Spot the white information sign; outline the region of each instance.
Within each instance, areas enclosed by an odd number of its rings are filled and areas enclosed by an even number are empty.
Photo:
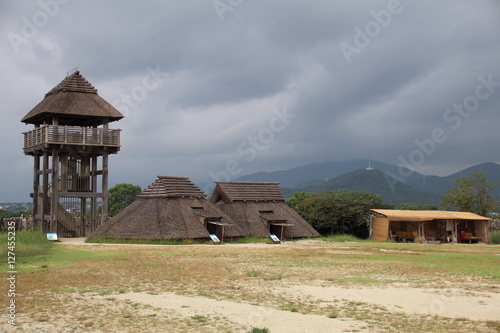
[[[271,233],[270,238],[275,242],[280,242],[280,240],[276,235],[272,234]]]
[[[58,239],[57,233],[48,233],[46,234],[47,236],[47,240],[55,241],[59,240]]]
[[[216,243],[220,243],[220,241],[216,235],[215,234],[211,234],[209,235],[213,242]]]

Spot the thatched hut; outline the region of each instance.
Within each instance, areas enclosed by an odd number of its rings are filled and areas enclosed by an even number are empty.
[[[372,209],[370,222],[371,240],[384,241],[390,239],[405,242],[417,242],[430,243],[451,242],[474,243],[480,242],[489,243],[490,241],[489,224],[490,218],[467,212],[427,210],[429,211],[405,210]]]
[[[209,234],[215,234],[221,240],[228,237],[240,237],[244,234],[241,228],[228,216],[207,200],[204,193],[186,177],[158,176],[157,180],[140,194],[134,202],[101,226],[92,236],[108,238],[145,239],[209,239]]]
[[[233,218],[243,230],[246,235],[251,235],[263,237],[267,237],[271,234],[277,235],[281,239],[307,237],[318,237],[320,235],[312,226],[290,207],[286,203],[278,182],[216,182],[216,186],[209,201],[216,205],[224,212]]]

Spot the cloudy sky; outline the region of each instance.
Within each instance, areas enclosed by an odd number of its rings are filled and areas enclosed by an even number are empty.
[[[494,0],[402,1],[264,0],[192,0],[149,1],[12,0],[0,2],[0,86],[2,116],[0,123],[0,201],[28,201],[32,185],[33,159],[22,152],[23,132],[33,128],[19,122],[48,92],[76,67],[98,89],[100,96],[117,107],[126,117],[111,127],[122,129],[122,150],[110,159],[110,185],[125,182],[147,187],[160,175],[188,176],[196,182],[233,179],[253,172],[281,170],[316,162],[369,158],[412,168],[424,174],[446,175],[481,162],[500,162],[500,2]]]

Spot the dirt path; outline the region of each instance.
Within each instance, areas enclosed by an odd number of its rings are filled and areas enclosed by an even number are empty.
[[[359,321],[344,319],[335,319],[317,315],[303,314],[287,311],[283,311],[267,307],[247,304],[230,301],[222,301],[211,299],[204,297],[192,297],[177,295],[173,293],[166,293],[159,295],[152,295],[141,293],[130,293],[114,296],[118,299],[131,301],[163,309],[175,310],[177,312],[186,317],[199,316],[219,316],[243,326],[262,328],[267,328],[274,333],[303,333],[332,332],[330,333],[351,331],[362,332],[369,332],[366,323]]]
[[[344,300],[355,302],[360,302],[382,306],[392,312],[403,312],[409,314],[413,314],[437,316],[452,318],[466,318],[472,320],[488,320],[495,321],[500,319],[500,293],[473,292],[457,289],[443,289],[398,287],[374,288],[363,287],[359,288],[329,287],[321,287],[302,285],[295,285],[283,289],[279,288],[275,290],[276,294],[285,293],[297,296],[310,296],[320,303],[327,304],[335,301]]]

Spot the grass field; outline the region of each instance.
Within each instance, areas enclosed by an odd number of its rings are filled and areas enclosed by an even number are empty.
[[[474,319],[476,307],[467,308],[468,303],[477,303],[482,312],[493,311],[500,292],[500,247],[496,245],[443,245],[399,244],[384,242],[334,242],[329,239],[310,241],[287,242],[283,244],[157,245],[50,244],[32,234],[22,235],[18,232],[16,296],[18,326],[12,327],[4,322],[0,323],[0,329],[15,332],[235,332],[264,331],[265,327],[244,325],[226,317],[208,312],[187,316],[178,311],[127,299],[127,295],[135,293],[159,297],[165,293],[210,300],[221,300],[247,304],[304,315],[304,320],[314,315],[331,320],[332,326],[348,319],[363,323],[362,327],[351,330],[361,332],[500,332],[500,304],[498,304],[498,319]],[[425,293],[429,303],[438,298],[444,305],[448,299],[464,302],[463,312],[447,316],[440,315],[445,309],[424,312],[412,308],[403,301],[393,306],[390,299],[385,303],[347,296],[337,297],[334,292],[342,293],[363,290],[374,295],[379,290],[405,297],[405,293]],[[8,270],[5,249],[2,249],[2,273],[0,302],[5,309],[8,303],[6,274]],[[4,247],[4,237],[0,235]]]

